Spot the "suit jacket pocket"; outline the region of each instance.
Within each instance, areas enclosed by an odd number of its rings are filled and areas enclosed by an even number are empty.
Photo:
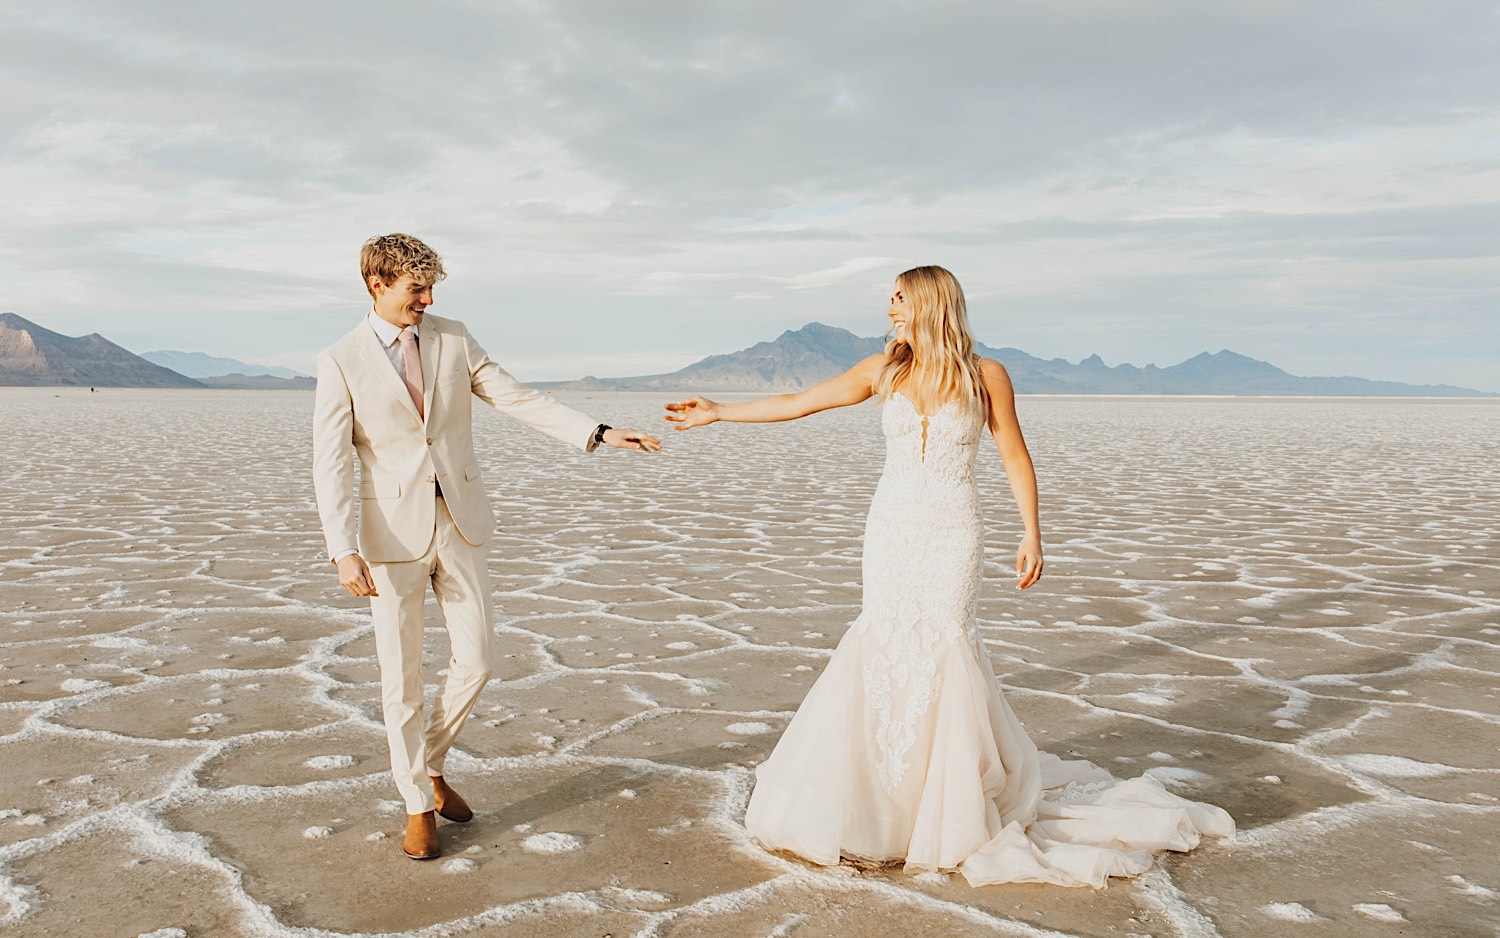
[[[472,464],[464,467],[464,477],[466,481],[472,481],[480,477],[480,473],[478,467]]]
[[[362,481],[360,487],[360,498],[365,499],[391,499],[400,497],[401,489],[400,484],[394,481],[382,480],[378,481]]]

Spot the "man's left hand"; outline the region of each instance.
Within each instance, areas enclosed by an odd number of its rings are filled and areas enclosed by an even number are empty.
[[[634,450],[650,453],[658,452],[661,448],[661,442],[655,438],[629,428],[611,428],[605,432],[602,439],[605,444],[615,448]]]

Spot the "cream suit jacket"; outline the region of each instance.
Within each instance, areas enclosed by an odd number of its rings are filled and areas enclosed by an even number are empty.
[[[426,314],[417,331],[424,386],[424,422],[371,326],[362,319],[350,332],[318,355],[314,425],[314,472],[317,501],[330,559],[351,548],[373,563],[418,560],[431,544],[435,529],[435,483],[439,485],[461,537],[477,547],[487,541],[494,530],[494,518],[472,444],[472,401],[475,396],[540,431],[587,450],[598,422],[518,382],[487,355],[460,322]],[[360,469],[357,492],[354,461],[357,455]]]

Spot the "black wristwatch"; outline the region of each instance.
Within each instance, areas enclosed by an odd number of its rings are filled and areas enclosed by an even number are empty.
[[[591,450],[596,448],[604,442],[604,434],[613,428],[609,425],[605,424],[599,424],[596,428],[591,439]]]

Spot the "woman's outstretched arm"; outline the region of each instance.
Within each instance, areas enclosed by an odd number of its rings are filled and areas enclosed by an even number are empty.
[[[721,404],[700,396],[685,401],[665,404],[669,412],[664,418],[680,431],[721,421],[754,423],[792,420],[825,410],[860,403],[871,397],[873,384],[885,357],[883,352],[862,360],[843,374],[799,392],[772,396],[741,403]]]
[[[1040,579],[1043,567],[1037,485],[1034,467],[1021,430],[1015,408],[1013,387],[1005,368],[998,362],[982,358],[981,372],[990,400],[989,425],[1003,463],[1009,484],[1023,522],[1025,532],[1017,553],[1018,586],[1022,589],[1032,586]]]

